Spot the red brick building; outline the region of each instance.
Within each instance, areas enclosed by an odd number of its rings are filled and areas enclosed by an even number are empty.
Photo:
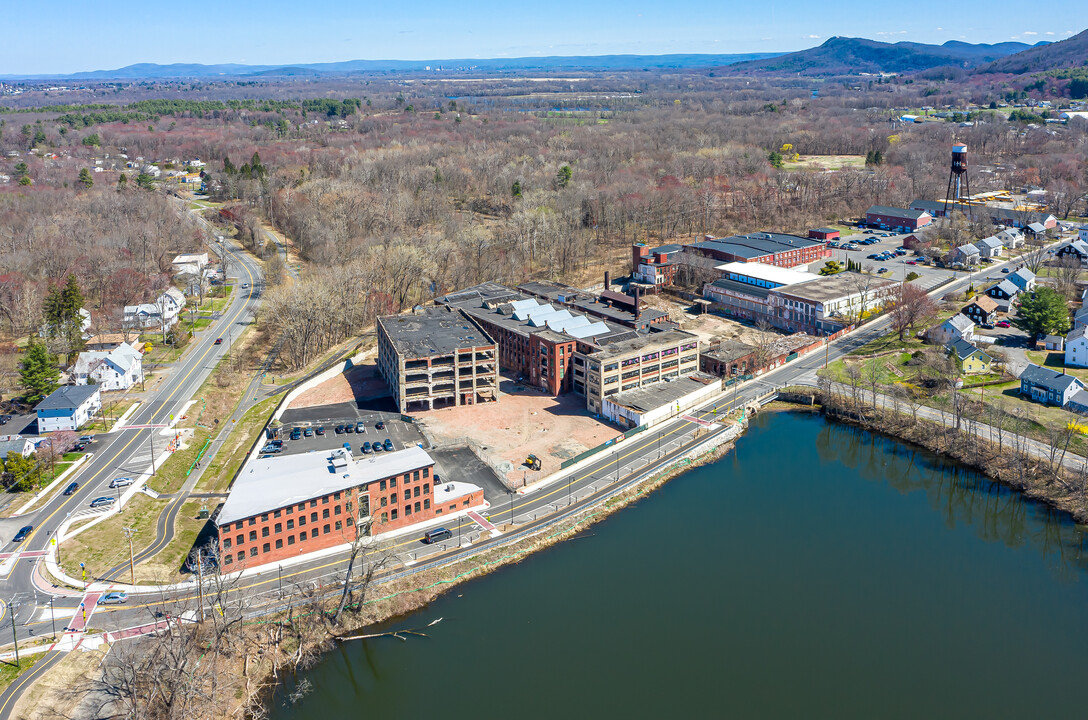
[[[237,479],[216,520],[223,571],[228,572],[284,560],[355,541],[360,525],[376,535],[432,522],[441,516],[484,506],[483,489],[467,483],[442,481],[438,487],[434,487],[434,460],[418,446],[404,450],[356,457],[343,447],[324,454],[310,453],[273,457],[251,462]]]
[[[866,210],[866,225],[899,232],[911,232],[930,224],[934,217],[924,210],[899,208],[875,205]]]
[[[758,232],[746,235],[717,239],[708,236],[704,241],[684,246],[684,252],[711,258],[723,263],[732,262],[757,262],[774,266],[791,268],[831,258],[832,252],[824,241],[779,233]]]
[[[830,228],[818,228],[814,229],[810,229],[807,236],[812,239],[816,239],[825,241],[838,240],[841,236],[840,231]]]

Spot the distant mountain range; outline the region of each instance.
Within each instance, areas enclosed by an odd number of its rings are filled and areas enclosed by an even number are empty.
[[[729,68],[730,72],[796,74],[812,76],[869,73],[911,73],[943,66],[973,68],[1029,50],[1040,47],[1017,42],[1007,42],[996,44],[974,44],[952,41],[939,45],[908,42],[887,43],[860,38],[832,37],[818,47],[770,58],[738,63]]]
[[[475,59],[445,59],[412,61],[396,60],[355,60],[339,62],[283,65],[205,64],[174,64],[164,65],[148,63],[135,64],[113,70],[101,70],[60,75],[44,75],[26,76],[0,75],[4,79],[106,80],[123,79],[181,79],[227,77],[287,77],[298,76],[311,77],[388,72],[421,72],[441,70],[466,70],[501,73],[505,72],[548,71],[674,69],[708,68],[771,57],[780,53],[749,53],[740,54],[601,55],[597,56],[561,56]]]
[[[1064,40],[1048,44],[1040,44],[1012,55],[1002,58],[980,68],[980,72],[995,73],[1026,74],[1050,70],[1088,65],[1088,29],[1078,34]]]

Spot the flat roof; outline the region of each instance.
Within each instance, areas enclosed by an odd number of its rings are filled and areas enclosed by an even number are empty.
[[[775,289],[775,292],[814,302],[825,302],[860,293],[859,287],[854,283],[860,276],[856,273],[844,272],[828,276],[821,276],[816,279],[787,287]],[[872,283],[868,289],[869,293],[894,284],[894,281],[871,278]]]
[[[771,288],[764,287],[738,281],[723,278],[713,281],[711,285],[718,288],[726,290],[730,290],[738,293],[745,294],[765,300],[769,295]]]
[[[920,219],[923,214],[927,214],[927,210],[923,210],[908,208],[903,208],[875,205],[869,208],[866,212],[867,215],[873,214],[904,219]]]
[[[494,341],[461,312],[444,307],[420,308],[408,314],[382,317],[378,319],[392,344],[399,354],[410,357],[451,354],[461,349],[494,345]]]
[[[819,276],[813,273],[775,266],[758,262],[749,263],[731,262],[720,265],[715,268],[725,273],[731,272],[765,281],[788,285],[818,278]]]
[[[694,244],[688,247],[726,252],[741,257],[755,257],[824,245],[821,240],[780,233],[759,232],[745,235],[738,235],[719,239],[707,240]]]
[[[645,413],[675,402],[714,383],[721,383],[720,378],[706,373],[696,372],[678,378],[662,381],[611,396],[605,399],[616,405],[641,413]]]
[[[217,522],[220,526],[239,520],[357,486],[361,487],[375,481],[433,465],[434,461],[427,452],[416,446],[402,450],[355,457],[343,448],[322,452],[312,452],[254,460],[236,480],[228,497],[219,514]]]
[[[647,335],[616,342],[591,354],[592,359],[604,361],[609,358],[652,347],[670,345],[690,341],[698,342],[698,336],[682,330],[671,330]]]
[[[704,356],[720,361],[729,362],[746,356],[754,352],[757,348],[754,346],[735,340],[721,340],[716,349],[703,353]]]

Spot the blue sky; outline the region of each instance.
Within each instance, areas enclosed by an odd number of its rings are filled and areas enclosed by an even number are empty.
[[[364,0],[230,0],[218,3],[170,3],[127,0],[93,3],[56,0],[48,4],[48,17],[38,3],[9,0],[3,12],[5,32],[0,47],[0,74],[58,73],[114,68],[140,62],[169,63],[176,62],[278,64],[367,59],[426,59],[563,55],[764,52],[802,50],[836,34],[892,41],[905,40],[938,43],[954,39],[977,42],[1058,40],[1088,28],[1088,4],[1081,0],[1055,0],[1025,5],[1023,0],[960,1],[916,0],[910,3],[883,4],[871,1],[765,0],[761,2],[732,2],[728,0],[554,0],[534,3],[488,0],[469,2],[426,0],[399,2]]]

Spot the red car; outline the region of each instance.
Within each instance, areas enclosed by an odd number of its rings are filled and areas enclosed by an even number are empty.
[[[907,261],[906,264],[911,265],[917,265],[917,262],[915,261]]]
[[[1011,323],[1009,321],[1003,320],[997,323],[996,322],[996,327],[1003,328],[1009,328],[1011,327]]]
[[[221,338],[217,338],[214,343],[216,345],[221,345],[223,342],[223,338],[219,337]]]

